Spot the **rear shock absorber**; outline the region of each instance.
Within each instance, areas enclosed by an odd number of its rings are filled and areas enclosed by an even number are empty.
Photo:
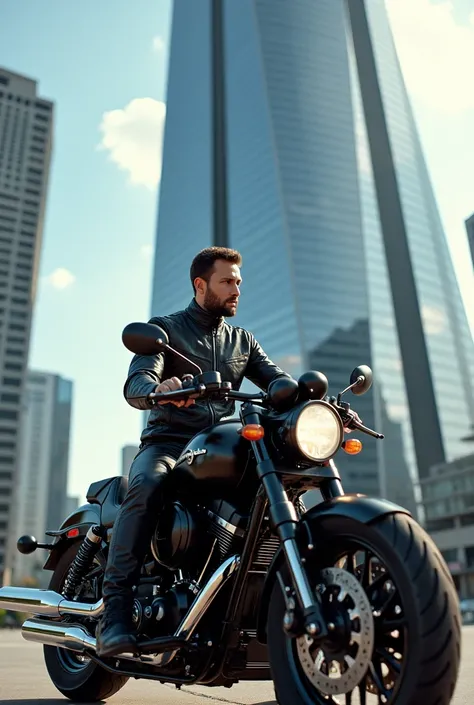
[[[103,533],[102,529],[98,524],[90,527],[83,541],[80,546],[74,559],[69,568],[62,593],[66,599],[72,599],[78,586],[92,566],[93,560],[101,545]]]

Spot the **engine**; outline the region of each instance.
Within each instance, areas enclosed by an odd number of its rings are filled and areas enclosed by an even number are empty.
[[[140,585],[136,595],[134,609],[134,621],[138,632],[152,636],[156,633],[170,633],[174,631],[189,608],[202,585],[197,582],[202,574],[203,582],[229,555],[242,552],[249,516],[242,514],[231,504],[222,500],[216,500],[206,504],[189,507],[178,501],[169,506],[161,516],[151,542],[151,551],[156,562],[167,569],[161,576],[147,578],[147,583]],[[268,518],[265,522],[255,555],[252,570],[259,573],[266,572],[279,545],[279,539],[271,533]]]
[[[222,500],[216,500],[201,506],[189,507],[180,502],[173,503],[161,517],[152,540],[152,553],[157,562],[169,569],[183,571],[197,578],[212,552],[215,567],[233,553],[239,553],[243,547],[249,516],[241,513],[231,504]],[[268,567],[279,544],[278,538],[271,533],[268,520],[266,520],[256,553],[255,560],[259,567]]]

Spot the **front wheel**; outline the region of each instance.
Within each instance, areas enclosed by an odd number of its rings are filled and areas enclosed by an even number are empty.
[[[360,705],[417,705],[421,703],[447,705],[453,697],[460,661],[461,623],[458,599],[454,584],[442,556],[432,540],[412,518],[403,514],[392,514],[368,526],[346,517],[323,517],[311,528],[322,548],[313,560],[305,563],[313,588],[319,592],[331,629],[327,640],[317,645],[309,635],[295,639],[289,638],[283,628],[286,605],[280,580],[275,581],[269,606],[267,632],[270,663],[279,705],[349,705],[357,701],[353,697],[357,692]],[[285,586],[292,585],[285,564],[280,572]]]

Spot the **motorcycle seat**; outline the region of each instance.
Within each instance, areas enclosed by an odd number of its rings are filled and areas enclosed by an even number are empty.
[[[89,503],[94,504],[103,505],[110,493],[114,494],[114,503],[120,506],[124,500],[128,487],[128,478],[121,476],[114,477],[100,480],[91,484],[87,493],[86,498]]]

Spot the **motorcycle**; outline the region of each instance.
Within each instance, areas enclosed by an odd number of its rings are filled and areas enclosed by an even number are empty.
[[[446,705],[452,700],[460,663],[461,619],[455,586],[438,548],[406,509],[383,499],[345,493],[334,459],[336,452],[359,453],[361,441],[345,437],[344,428],[356,429],[378,440],[384,436],[364,426],[342,398],[345,393],[364,394],[372,387],[372,370],[363,364],[352,372],[349,386],[336,397],[327,398],[328,380],[321,372],[307,372],[297,380],[282,377],[273,381],[266,393],[245,393],[232,389],[217,372],[201,370],[179,390],[150,396],[156,401],[225,398],[241,402],[238,418],[223,420],[198,433],[186,446],[169,476],[175,497],[158,519],[138,583],[134,588],[133,619],[137,634],[138,651],[101,659],[96,652],[95,629],[103,609],[101,587],[115,516],[126,492],[127,478],[115,477],[93,482],[87,494],[87,503],[67,517],[60,528],[47,532],[55,541],[45,545],[26,535],[16,544],[23,554],[42,548],[49,552],[44,569],[53,572],[48,590],[6,586],[0,589],[0,608],[30,613],[21,630],[24,639],[43,644],[46,667],[56,688],[70,700],[95,702],[114,695],[131,677],[181,685],[232,686],[242,680],[272,680],[279,705],[332,705],[357,701],[408,705],[431,704]],[[166,332],[153,324],[129,323],[121,337],[128,350],[141,355],[182,354],[170,347]],[[308,509],[304,503],[304,493],[317,489],[322,501]]]

